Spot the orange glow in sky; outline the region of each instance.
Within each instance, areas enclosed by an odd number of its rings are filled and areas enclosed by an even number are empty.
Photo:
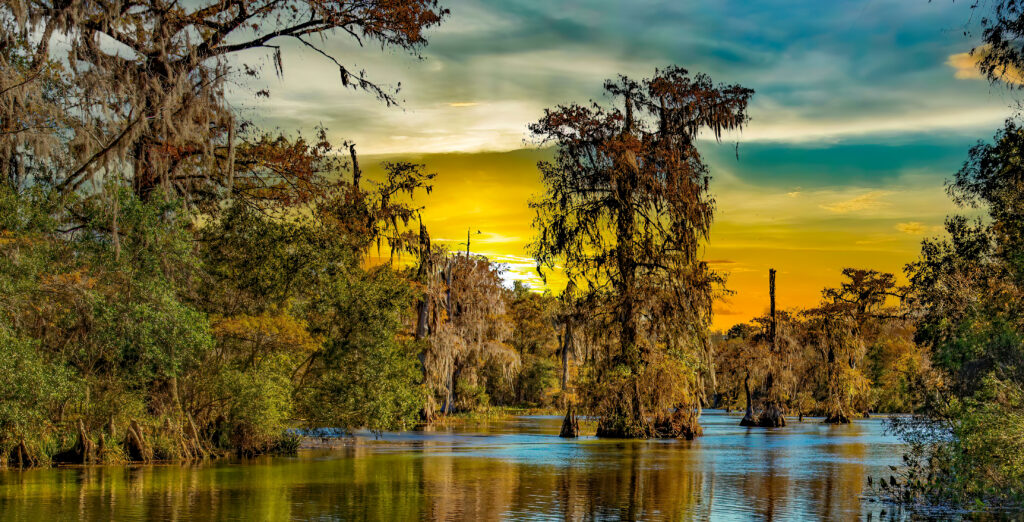
[[[763,313],[768,307],[767,269],[777,268],[777,301],[783,310],[817,305],[824,287],[837,285],[843,267],[869,268],[902,274],[903,266],[917,255],[922,238],[940,233],[943,216],[954,209],[944,194],[941,175],[918,178],[911,176],[873,182],[873,186],[849,186],[812,190],[752,187],[736,178],[730,171],[731,162],[718,167],[712,162],[713,188],[718,208],[710,242],[705,246],[704,257],[716,270],[726,274],[732,295],[715,305],[713,327],[723,329]],[[545,283],[538,277],[528,247],[533,235],[530,199],[542,191],[535,163],[547,157],[547,151],[526,149],[509,152],[406,155],[401,158],[426,164],[429,170],[438,173],[432,193],[418,200],[425,207],[424,220],[434,241],[464,250],[467,230],[471,233],[471,251],[507,265],[507,280],[520,279],[537,289],[546,287],[558,294],[565,282],[555,274]],[[372,165],[384,158],[370,156],[365,163]]]

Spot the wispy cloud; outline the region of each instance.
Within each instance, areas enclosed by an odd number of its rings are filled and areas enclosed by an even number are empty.
[[[913,221],[915,222],[898,223],[895,228],[902,233],[913,235],[919,235],[925,233],[929,228],[929,227],[920,222]]]
[[[827,204],[821,204],[820,207],[830,212],[843,214],[868,210],[876,210],[889,204],[881,199],[890,192],[877,190],[865,193],[852,198]]]

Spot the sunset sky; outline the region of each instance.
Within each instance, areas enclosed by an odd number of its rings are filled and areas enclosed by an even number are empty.
[[[767,306],[767,269],[778,268],[778,303],[784,308],[814,305],[823,286],[837,284],[841,267],[852,266],[897,272],[916,255],[922,238],[940,233],[943,217],[953,210],[942,185],[965,160],[967,149],[979,139],[989,139],[1010,111],[1010,95],[979,77],[967,52],[976,41],[963,33],[971,29],[968,2],[897,0],[749,2],[577,1],[520,0],[505,3],[457,0],[442,2],[453,11],[446,25],[432,32],[422,60],[372,47],[359,50],[340,37],[326,44],[374,79],[401,87],[402,107],[389,109],[366,95],[342,88],[332,64],[286,46],[283,79],[266,72],[262,81],[234,86],[231,96],[244,115],[264,124],[308,133],[318,123],[327,127],[333,140],[353,139],[370,164],[386,157],[421,161],[438,174],[435,192],[424,200],[426,222],[434,238],[464,243],[467,228],[473,229],[473,251],[509,265],[509,276],[540,286],[525,246],[532,237],[527,199],[540,191],[536,162],[550,154],[531,141],[525,126],[539,118],[544,107],[601,97],[602,80],[621,73],[641,78],[670,63],[755,89],[749,127],[721,144],[705,141],[700,147],[711,167],[718,210],[705,258],[728,276],[734,296],[716,306],[715,327],[724,328],[763,312]],[[251,92],[268,87],[272,97],[256,102]]]

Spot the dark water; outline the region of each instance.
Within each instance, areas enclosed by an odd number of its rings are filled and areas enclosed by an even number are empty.
[[[825,426],[816,418],[775,430],[739,428],[739,416],[704,412],[705,436],[695,441],[611,441],[585,437],[572,442],[557,438],[560,417],[522,417],[430,432],[387,434],[379,441],[362,435],[356,445],[330,450],[304,450],[297,456],[192,465],[47,469],[0,472],[0,519],[39,521],[87,519],[114,520],[303,520],[534,519],[563,520],[672,519],[676,520],[821,519],[844,520],[879,518],[886,506],[861,498],[867,476],[888,475],[888,465],[900,462],[900,445],[885,432],[883,419],[861,420],[850,426]]]

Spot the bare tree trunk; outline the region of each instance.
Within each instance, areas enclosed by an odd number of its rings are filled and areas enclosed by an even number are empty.
[[[567,408],[567,412],[563,422],[559,436],[563,438],[576,438],[579,434],[579,427],[573,404],[570,402]]]
[[[766,380],[766,405],[758,420],[761,427],[781,427],[787,425],[779,402],[774,380],[774,369],[770,368]],[[777,321],[775,299],[775,291],[776,269],[769,269],[770,313],[769,334],[773,363],[778,359],[779,355],[777,339]]]
[[[419,256],[419,264],[417,275],[419,280],[429,283],[428,278],[430,270],[430,252],[431,248],[429,235],[425,226],[420,221]],[[417,313],[415,340],[420,341],[426,339],[429,331],[429,287],[416,305]],[[427,378],[426,355],[425,348],[418,355],[424,384]],[[421,413],[424,420],[429,420],[430,414],[425,406]]]
[[[573,346],[573,327],[571,319],[566,319],[562,341],[561,352],[561,358],[562,370],[560,388],[564,396],[568,391],[569,364],[570,351]]]
[[[753,410],[753,408],[749,383],[750,376],[748,371],[744,379],[744,385],[746,400],[746,412],[739,426],[758,426],[757,418]]]
[[[82,419],[78,419],[77,428],[79,440],[76,446],[76,452],[81,464],[89,464],[92,459],[95,452],[95,446],[91,439],[89,438]]]
[[[127,430],[125,442],[129,457],[133,460],[137,461],[148,462],[153,459],[153,453],[145,439],[144,433],[137,421],[132,420]]]
[[[172,405],[174,409],[176,414],[180,417],[183,413],[183,409],[181,404],[179,392],[178,379],[176,375],[171,377],[169,382],[171,394]]]
[[[349,145],[350,156],[352,161],[353,175],[353,187],[358,190],[360,187],[361,172],[358,161],[356,152],[355,143]]]
[[[446,265],[444,274],[446,287],[445,292],[445,307],[448,319],[453,318],[452,301],[452,292],[453,262],[450,258]],[[455,364],[453,360],[452,366],[452,370],[448,378],[448,383],[445,401],[441,412],[446,415],[452,413],[456,379],[456,374]]]

